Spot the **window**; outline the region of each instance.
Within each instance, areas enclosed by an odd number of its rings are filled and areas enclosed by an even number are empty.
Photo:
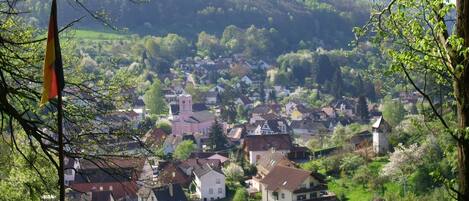
[[[211,188],[209,188],[209,194],[213,194],[213,189]]]
[[[310,198],[316,198],[317,196],[317,192],[312,192],[314,193],[310,193]]]
[[[221,182],[220,178],[217,178],[216,180],[216,184],[220,184]]]
[[[218,194],[222,194],[222,188],[218,188]]]
[[[297,200],[306,200],[306,195],[304,194],[302,195],[297,195]]]
[[[281,193],[281,198],[284,199],[285,199],[285,194],[283,193]]]

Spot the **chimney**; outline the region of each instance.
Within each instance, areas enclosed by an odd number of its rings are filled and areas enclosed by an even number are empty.
[[[173,193],[174,195],[173,190],[173,185],[171,182],[169,185],[169,191],[170,197],[173,197],[174,196]]]

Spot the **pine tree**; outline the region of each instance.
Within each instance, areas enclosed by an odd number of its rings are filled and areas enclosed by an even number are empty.
[[[220,124],[216,119],[210,130],[209,137],[209,147],[212,151],[216,151],[224,149],[227,142],[226,138],[223,133],[223,129],[221,124]]]
[[[341,76],[341,72],[340,69],[336,71],[332,79],[332,81],[329,86],[330,86],[329,91],[332,95],[333,94],[336,99],[337,99],[341,98],[344,94],[343,89],[343,81]]]
[[[366,100],[365,96],[361,95],[358,100],[356,112],[357,112],[357,116],[359,117],[361,121],[368,122],[369,120],[369,116],[367,100]]]

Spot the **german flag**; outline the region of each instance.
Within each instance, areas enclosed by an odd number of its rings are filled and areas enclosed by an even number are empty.
[[[52,5],[49,24],[46,51],[44,64],[43,69],[43,89],[42,96],[40,104],[42,106],[52,99],[58,96],[60,92],[64,89],[64,84],[63,67],[60,47],[57,20],[57,5],[56,0],[52,0]]]

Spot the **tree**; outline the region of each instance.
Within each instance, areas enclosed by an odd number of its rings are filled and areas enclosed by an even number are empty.
[[[197,49],[197,54],[202,57],[205,57],[214,58],[219,55],[223,54],[223,47],[220,43],[219,39],[215,36],[208,34],[207,33],[203,31],[204,32],[199,33],[198,38],[196,45]]]
[[[187,159],[190,155],[196,148],[196,147],[193,142],[194,141],[189,140],[185,140],[178,144],[173,155],[176,159],[183,160]]]
[[[248,194],[247,190],[243,187],[239,187],[239,189],[238,187],[233,198],[233,201],[248,201]]]
[[[166,120],[159,120],[156,124],[156,128],[159,128],[163,130],[168,134],[172,133],[172,129],[171,122],[170,122]]]
[[[217,120],[216,120],[210,129],[209,136],[209,148],[214,151],[222,150],[224,149],[227,142],[227,140],[224,134],[223,129],[221,124],[219,124]]]
[[[236,64],[231,64],[230,67],[229,71],[231,76],[234,77],[238,77],[240,78],[244,76],[249,74],[250,73],[250,69],[247,66],[240,63],[234,63]]]
[[[62,58],[65,80],[65,89],[63,93],[63,109],[64,143],[60,143],[57,137],[58,130],[57,117],[57,100],[52,100],[42,107],[38,106],[41,96],[41,87],[43,83],[42,70],[44,50],[45,33],[36,27],[32,27],[28,20],[23,17],[26,7],[19,6],[19,1],[0,2],[0,38],[1,44],[0,51],[0,131],[2,138],[0,145],[1,155],[0,160],[0,188],[2,200],[40,200],[47,196],[59,198],[58,189],[64,187],[64,182],[57,182],[57,178],[64,177],[61,157],[59,157],[59,148],[64,145],[64,154],[67,160],[79,159],[84,162],[92,160],[101,164],[110,164],[104,159],[103,152],[108,156],[116,156],[109,147],[103,146],[102,142],[122,132],[122,136],[127,137],[131,135],[124,129],[116,128],[110,133],[106,129],[111,127],[111,121],[99,121],[111,117],[116,108],[124,104],[130,104],[122,95],[124,91],[130,91],[130,83],[135,78],[124,71],[118,70],[108,73],[98,69],[94,72],[89,72],[75,67],[81,57],[76,52],[74,40],[61,41]],[[81,8],[86,8],[79,2],[71,2]],[[45,4],[49,14],[50,0]],[[63,26],[67,29],[74,23]],[[60,200],[64,199],[61,193]]]
[[[160,81],[156,79],[144,95],[144,101],[145,105],[150,111],[150,113],[156,115],[163,114],[167,113],[167,105],[164,99],[162,92]]]
[[[375,32],[373,41],[385,43],[382,47],[384,52],[390,57],[392,72],[401,72],[417,91],[422,94],[426,101],[431,105],[432,111],[437,118],[448,131],[447,134],[457,141],[458,179],[457,185],[450,188],[456,195],[458,200],[469,200],[469,141],[467,129],[469,125],[469,86],[466,82],[469,78],[468,56],[469,42],[469,2],[462,0],[455,0],[455,4],[440,0],[417,0],[413,1],[399,0],[393,0],[376,12],[368,26],[356,30],[359,36],[363,34],[372,27]],[[444,117],[434,106],[431,94],[426,89],[424,84],[428,77],[432,77],[437,80],[439,85],[445,85],[451,87],[450,95],[454,98],[457,115],[457,126],[451,126]],[[417,83],[420,78],[424,83]],[[446,20],[455,19],[451,23]]]
[[[241,166],[240,166],[235,163],[231,163],[225,168],[223,168],[223,172],[227,178],[228,179],[232,181],[236,181],[237,182],[242,181],[242,180],[244,176],[244,172]]]
[[[359,167],[366,162],[364,160],[361,156],[357,155],[348,155],[341,159],[340,170],[345,172],[346,173],[350,174],[352,173]]]
[[[337,99],[342,98],[342,97],[344,94],[344,84],[343,82],[341,70],[339,69],[340,70],[336,70],[332,79],[332,81],[328,82],[326,82],[326,87],[327,85],[329,86],[328,91]]]
[[[402,103],[401,102],[397,100],[393,100],[389,97],[385,97],[383,105],[383,109],[382,113],[385,120],[393,126],[397,126],[404,118],[406,112],[404,107]]]
[[[360,117],[361,121],[366,122],[368,122],[369,118],[369,114],[367,101],[365,97],[363,95],[359,97],[357,105],[357,116]]]
[[[324,84],[325,81],[331,81],[331,79],[336,73],[336,71],[341,70],[334,66],[332,65],[328,56],[326,55],[319,55],[316,60],[317,60],[315,65],[317,65],[318,71],[317,69],[318,72],[316,76],[316,81],[320,84]]]

